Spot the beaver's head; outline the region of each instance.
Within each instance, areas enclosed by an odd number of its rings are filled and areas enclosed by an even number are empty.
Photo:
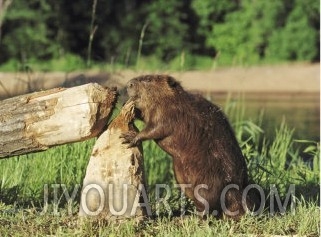
[[[178,92],[183,90],[179,82],[172,77],[167,75],[142,75],[144,76],[137,77],[130,80],[127,84],[127,90],[128,94],[131,99],[135,103],[135,107],[139,109],[148,109],[149,106],[156,106],[161,103],[166,103],[166,101],[174,97]]]

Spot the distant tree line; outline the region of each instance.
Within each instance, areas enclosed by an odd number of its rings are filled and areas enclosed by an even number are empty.
[[[158,0],[96,0],[74,1],[40,0],[0,0],[0,65],[12,60],[22,63],[32,59],[42,61],[74,55],[85,61],[102,62],[115,62],[126,65],[134,65],[140,57],[156,57],[162,61],[167,62],[186,55],[209,57],[224,65],[233,65],[245,63],[252,64],[264,62],[295,61],[314,61],[319,60],[320,54],[320,2],[315,0]]]

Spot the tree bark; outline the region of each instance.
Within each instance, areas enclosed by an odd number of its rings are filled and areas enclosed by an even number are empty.
[[[113,107],[116,97],[116,91],[101,86],[97,84],[90,83],[82,86],[74,87],[69,89],[59,88],[23,95],[0,101],[0,158],[23,154],[38,151],[45,150],[52,146],[84,140],[97,136],[102,130]]]

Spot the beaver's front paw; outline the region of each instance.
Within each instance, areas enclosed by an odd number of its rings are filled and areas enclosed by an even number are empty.
[[[122,133],[120,137],[120,138],[124,139],[123,144],[130,144],[128,145],[129,149],[131,147],[137,146],[138,142],[137,136],[137,132],[133,131],[129,131],[125,133]]]

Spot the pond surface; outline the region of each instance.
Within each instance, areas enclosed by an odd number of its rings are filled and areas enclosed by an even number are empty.
[[[320,94],[316,92],[306,93],[279,93],[281,92],[273,93],[266,92],[260,93],[248,93],[242,94],[234,93],[234,94],[223,92],[212,92],[210,93],[202,93],[205,97],[222,107],[226,106],[226,103],[243,103],[245,110],[244,118],[256,121],[262,111],[263,111],[263,118],[262,127],[267,137],[274,137],[275,129],[279,127],[284,118],[288,128],[294,129],[294,139],[320,141]]]

